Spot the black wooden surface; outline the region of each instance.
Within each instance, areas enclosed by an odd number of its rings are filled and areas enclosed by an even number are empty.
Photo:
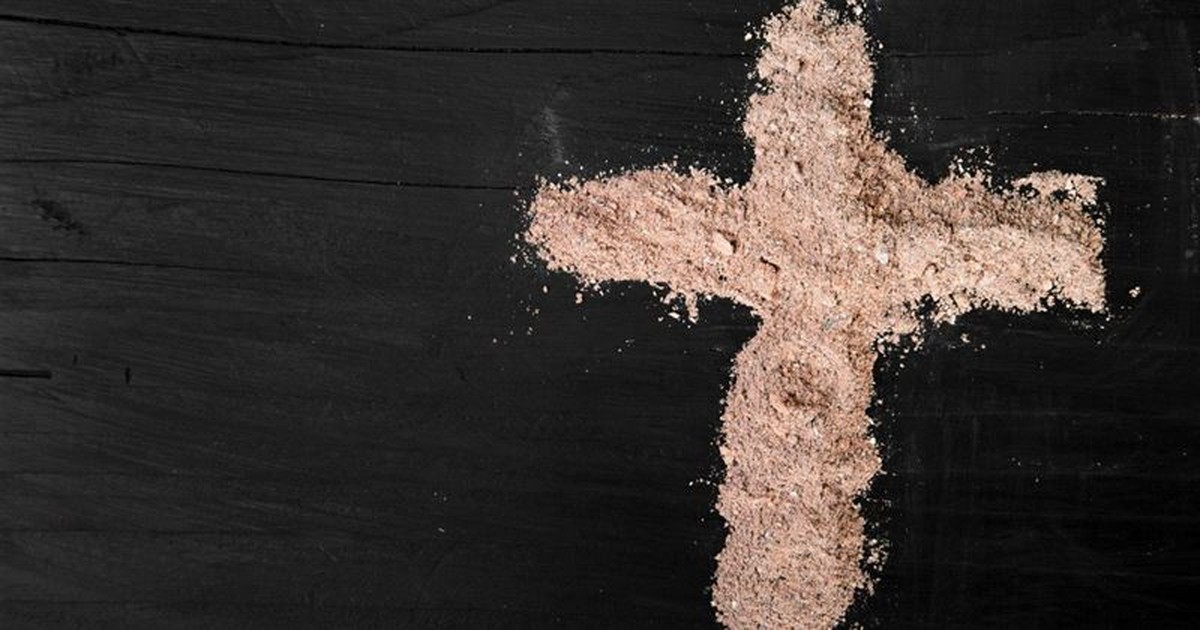
[[[729,362],[754,329],[753,314],[720,301],[705,306],[703,323],[690,328],[667,318],[654,290],[630,284],[576,306],[571,279],[509,262],[534,177],[651,165],[674,157],[742,179],[751,164],[737,121],[757,43],[743,40],[744,27],[779,7],[777,2],[588,2],[6,1],[0,1],[0,463],[0,625],[7,627],[149,627],[713,624],[706,588],[724,533],[711,507],[721,466],[714,444]],[[893,547],[876,596],[857,601],[850,618],[872,626],[1187,624],[1197,612],[1200,407],[1197,326],[1200,5],[1172,0],[930,1],[872,5],[866,21],[881,45],[875,121],[918,171],[935,178],[957,152],[986,145],[1001,175],[1053,167],[1105,176],[1112,321],[1065,312],[1031,318],[987,313],[934,333],[924,350],[880,361],[878,417],[888,471],[864,501]]]

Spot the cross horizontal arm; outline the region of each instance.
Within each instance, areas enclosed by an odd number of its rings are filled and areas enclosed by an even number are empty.
[[[712,176],[699,170],[683,174],[664,168],[634,172],[579,184],[543,188],[532,206],[533,221],[527,234],[552,268],[570,271],[591,282],[634,280],[669,285],[673,290],[686,295],[719,293],[753,304],[755,300],[737,289],[741,284],[726,276],[724,262],[741,254],[737,226],[744,213],[738,190],[724,190]]]

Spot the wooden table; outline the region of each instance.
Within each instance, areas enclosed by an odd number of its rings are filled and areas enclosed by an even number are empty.
[[[0,0],[0,627],[295,627],[712,625],[707,589],[724,526],[711,507],[722,468],[714,442],[731,359],[756,326],[752,312],[727,302],[708,303],[696,327],[665,318],[660,289],[622,284],[577,306],[572,279],[520,262],[521,209],[538,177],[585,176],[672,160],[744,180],[753,158],[738,129],[758,42],[742,36],[779,2],[706,0],[314,1]],[[1200,77],[1200,5],[1186,0],[927,0],[868,7],[868,28],[879,40],[875,122],[917,171],[936,178],[962,150],[987,146],[999,177],[1053,168],[1103,176],[1112,322],[1062,311],[1030,317],[988,312],[935,332],[921,351],[879,361],[879,431],[888,472],[863,501],[892,550],[876,596],[856,602],[850,618],[872,626],[1163,624],[1195,619],[1200,568],[1200,256]]]

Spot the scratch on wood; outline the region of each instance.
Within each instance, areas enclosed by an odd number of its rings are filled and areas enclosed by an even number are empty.
[[[0,378],[15,378],[38,379],[51,379],[53,376],[51,371],[47,370],[34,370],[12,369],[0,369]]]
[[[38,198],[31,201],[32,205],[40,211],[42,219],[52,224],[54,230],[60,230],[87,235],[87,229],[73,217],[64,204],[51,199]]]

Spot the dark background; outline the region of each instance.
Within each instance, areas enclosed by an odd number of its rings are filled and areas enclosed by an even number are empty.
[[[675,323],[652,288],[624,284],[576,306],[571,278],[510,261],[534,178],[654,165],[674,157],[743,180],[752,165],[738,122],[758,42],[742,36],[779,2],[596,0],[422,1],[0,0],[0,627],[516,626],[703,625],[714,623],[707,588],[724,533],[714,502],[720,405],[732,358],[756,327],[752,312],[720,300],[705,304],[700,325]],[[871,626],[1190,626],[1200,605],[1200,347],[1198,332],[1200,129],[1200,3],[1183,0],[928,0],[870,4],[864,18],[879,43],[875,122],[918,172],[935,179],[963,150],[987,146],[1000,177],[1051,168],[1103,176],[1111,319],[1060,310],[1032,317],[986,312],[934,330],[921,350],[891,353],[878,362],[876,419],[887,470],[863,501],[891,551],[875,595],[857,600],[849,620]]]

